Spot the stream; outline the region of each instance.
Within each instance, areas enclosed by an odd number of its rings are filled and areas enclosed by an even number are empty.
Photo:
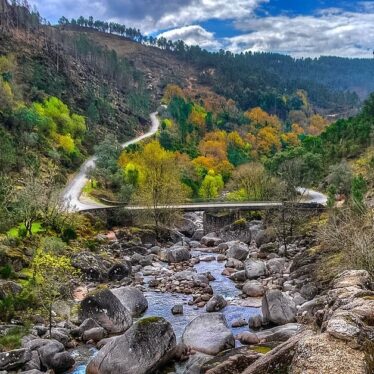
[[[225,262],[219,262],[215,260],[208,262],[202,261],[194,265],[194,269],[199,273],[210,272],[216,280],[209,282],[213,289],[214,293],[224,296],[229,304],[221,311],[226,317],[228,324],[234,335],[244,331],[249,331],[248,325],[236,328],[231,327],[233,321],[240,319],[248,320],[250,316],[261,314],[261,309],[257,302],[253,302],[251,306],[243,305],[239,296],[240,290],[235,287],[235,283],[225,276],[221,274],[224,269]],[[147,291],[144,294],[148,301],[148,308],[142,317],[157,316],[163,317],[171,323],[177,338],[177,342],[179,342],[185,327],[191,320],[200,314],[205,313],[205,308],[198,308],[193,305],[188,305],[191,295],[180,294],[176,293],[165,293],[153,291],[147,287]],[[76,366],[68,373],[77,374],[84,374],[88,362],[97,352],[96,347],[81,345],[71,352],[76,361]],[[183,304],[184,311],[183,315],[172,315],[171,308],[176,304]],[[192,250],[190,254],[194,257],[203,257],[208,255],[212,256],[212,253],[203,252]],[[181,373],[183,369],[177,364],[175,368],[177,373]],[[235,345],[239,346],[240,344],[237,340]],[[144,278],[146,283],[150,279]]]

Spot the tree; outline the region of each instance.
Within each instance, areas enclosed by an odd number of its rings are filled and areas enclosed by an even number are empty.
[[[351,194],[351,198],[353,203],[355,207],[359,209],[363,209],[364,207],[364,196],[367,190],[367,184],[365,180],[362,176],[363,175],[358,175],[360,176],[357,176],[352,179]]]
[[[176,167],[176,163],[175,156],[172,152],[164,150],[157,141],[153,141],[144,146],[143,150],[136,155],[136,161],[139,166],[143,176],[139,182],[139,187],[133,198],[134,203],[145,206],[155,225],[158,232],[161,225],[170,225],[173,221],[173,217],[175,217],[175,212],[170,206],[183,202],[187,196],[187,190],[181,182],[179,170]]]
[[[281,183],[269,174],[260,163],[251,163],[242,165],[234,171],[228,188],[233,191],[228,197],[237,200],[238,195],[242,200],[255,200],[260,201],[271,200],[280,195]]]
[[[221,175],[216,175],[214,171],[212,170],[211,169],[205,177],[199,190],[199,196],[202,198],[206,199],[210,199],[217,198],[219,195],[224,186],[224,183]]]
[[[54,254],[44,248],[38,248],[35,254],[31,266],[33,274],[33,281],[39,298],[38,299],[41,304],[48,314],[49,326],[49,335],[51,336],[52,325],[53,307],[56,301],[60,299],[64,296],[64,290],[69,289],[69,283],[73,276],[77,274],[76,270],[72,267],[70,258],[63,256]]]

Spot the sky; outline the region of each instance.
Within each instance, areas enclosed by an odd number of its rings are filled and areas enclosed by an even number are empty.
[[[144,34],[165,37],[172,40],[182,39],[189,45],[198,45],[209,50],[227,49],[235,53],[247,51],[268,51],[289,54],[295,57],[317,57],[322,55],[372,58],[374,46],[374,1],[340,0],[30,0],[31,5],[36,5],[43,17],[54,23],[63,15],[68,18],[92,15],[96,19],[119,22],[129,26],[139,28]]]

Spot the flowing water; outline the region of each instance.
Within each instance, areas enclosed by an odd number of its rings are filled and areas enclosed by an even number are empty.
[[[178,341],[179,341],[186,325],[194,318],[200,314],[205,313],[205,308],[198,308],[187,304],[192,295],[188,295],[173,293],[166,293],[158,292],[148,289],[144,294],[148,301],[148,308],[142,317],[155,316],[163,317],[171,323]],[[243,319],[247,320],[251,316],[261,314],[260,307],[241,306],[239,297],[240,291],[235,287],[235,283],[221,274],[224,268],[224,262],[217,262],[216,260],[208,262],[201,261],[193,267],[199,273],[209,272],[214,276],[215,280],[209,283],[213,289],[214,293],[224,296],[229,304],[221,311],[225,316],[230,327],[234,335],[244,331],[248,331],[248,326],[233,328],[231,326],[232,322],[238,319]],[[77,374],[81,374],[85,373],[86,364],[89,360],[97,351],[94,347],[81,346],[72,351],[77,363],[75,367],[71,373]],[[183,315],[172,315],[171,308],[176,304],[183,304],[184,311]],[[193,257],[202,257],[213,254],[198,251],[191,251]],[[150,280],[146,276],[145,281]]]

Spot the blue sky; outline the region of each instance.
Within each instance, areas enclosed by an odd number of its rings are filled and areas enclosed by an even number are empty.
[[[31,0],[38,8],[42,15],[52,22],[56,22],[61,15],[73,17],[94,15],[94,18],[119,22],[139,28],[146,34],[161,35],[173,40],[182,39],[189,44],[198,44],[209,50],[227,49],[235,52],[248,51],[269,51],[290,54],[296,57],[314,57],[322,55],[334,55],[350,57],[371,57],[374,46],[374,0],[367,1],[325,0],[61,0]]]

